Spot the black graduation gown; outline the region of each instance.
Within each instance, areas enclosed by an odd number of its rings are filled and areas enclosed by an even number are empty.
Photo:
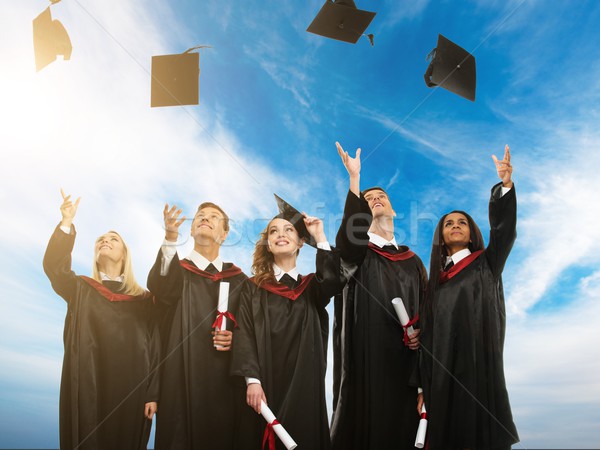
[[[168,449],[196,449],[235,450],[236,425],[241,407],[245,406],[244,384],[229,375],[231,352],[219,352],[214,347],[211,334],[217,314],[220,280],[213,280],[197,273],[199,269],[190,261],[185,258],[182,262],[188,269],[184,268],[176,254],[171,262],[166,276],[160,275],[162,253],[159,249],[156,261],[148,276],[148,288],[156,297],[164,317],[160,332],[164,340],[161,377],[162,383],[156,430],[155,448],[159,450]],[[247,277],[232,263],[224,263],[221,275],[227,276],[221,280],[230,283],[229,290],[228,310],[236,319],[241,284]],[[234,332],[233,347],[238,337],[232,319],[227,319],[227,329]]]
[[[326,450],[330,448],[329,430],[325,397],[325,381],[328,329],[328,314],[325,308],[333,295],[342,289],[344,282],[340,275],[340,255],[336,250],[328,251],[318,249],[316,262],[317,272],[307,283],[305,290],[294,300],[282,296],[261,288],[248,281],[242,293],[239,314],[240,328],[233,351],[232,374],[241,377],[251,377],[259,379],[266,396],[268,405],[282,425],[298,445],[298,449],[317,450]],[[247,406],[252,413],[245,417],[243,449],[260,449],[266,421]],[[276,449],[285,449],[280,440],[276,438]]]
[[[391,302],[394,297],[401,297],[411,319],[418,315],[419,305],[424,295],[426,278],[425,269],[419,257],[403,246],[397,251],[387,250],[392,253],[404,253],[402,257],[412,255],[403,260],[393,261],[381,255],[368,245],[367,229],[370,219],[365,222],[369,209],[366,201],[350,192],[347,197],[342,225],[335,242],[342,251],[343,257],[359,266],[342,293],[334,299],[335,313],[333,332],[334,358],[334,410],[331,429],[332,449],[337,450],[377,450],[413,448],[419,419],[416,408],[418,379],[417,375],[418,353],[405,346],[403,340],[404,332]],[[355,230],[362,225],[362,231],[351,236],[351,230],[345,227],[355,214],[362,214],[363,222],[355,221]]]
[[[100,283],[85,277],[79,277],[71,269],[71,254],[75,239],[75,233],[67,234],[57,227],[50,240],[44,257],[43,266],[53,288],[68,303],[64,331],[64,355],[61,380],[59,416],[61,449],[146,449],[152,422],[144,417],[145,402],[158,401],[158,379],[156,372],[159,355],[159,345],[153,325],[154,304],[150,294],[136,297],[118,294],[121,283],[113,282]]]
[[[422,347],[430,352],[422,352],[421,374],[429,423],[427,431],[430,449],[454,449],[458,448],[485,449],[508,448],[519,440],[513,420],[505,381],[503,365],[503,350],[505,334],[505,306],[501,275],[506,260],[516,237],[516,195],[514,187],[501,198],[500,184],[493,188],[489,205],[490,235],[489,245],[478,257],[447,281],[440,284],[436,292],[431,292],[431,317],[423,311]]]

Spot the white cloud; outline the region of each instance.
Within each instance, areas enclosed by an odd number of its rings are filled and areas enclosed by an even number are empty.
[[[582,448],[598,438],[592,424],[600,422],[600,415],[597,405],[600,398],[600,383],[597,376],[600,371],[600,330],[597,325],[597,320],[600,315],[600,271],[581,280],[578,286],[573,287],[573,303],[553,312],[521,318],[514,317],[508,321],[505,355],[505,367],[508,387],[515,420],[523,443],[535,441],[536,445],[554,448]]]
[[[597,224],[600,217],[600,205],[596,199],[600,184],[596,168],[600,161],[600,138],[590,135],[570,135],[562,141],[553,136],[555,142],[547,147],[550,158],[529,161],[524,167],[529,167],[528,172],[518,176],[534,188],[519,196],[521,219],[518,226],[519,234],[516,249],[526,254],[510,282],[508,304],[510,313],[522,314],[537,303],[557,281],[563,271],[578,265],[597,265],[600,261],[600,229]]]

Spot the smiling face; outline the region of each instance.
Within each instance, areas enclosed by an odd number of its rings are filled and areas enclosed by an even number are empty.
[[[383,190],[379,189],[373,189],[368,191],[363,195],[368,204],[371,210],[374,219],[375,218],[385,216],[395,216],[395,213],[392,207],[387,194]]]
[[[125,257],[125,246],[120,236],[114,232],[109,232],[97,238],[95,245],[95,259],[97,263],[101,265],[106,262],[123,262]]]
[[[469,223],[467,217],[463,214],[455,212],[456,213],[451,213],[446,216],[442,224],[442,233],[444,244],[448,249],[450,254],[456,253],[458,251],[467,248],[471,239]]]
[[[191,229],[191,235],[194,239],[196,243],[211,241],[221,244],[226,238],[228,233],[225,229],[225,217],[218,209],[211,207],[206,207],[198,210],[198,211],[192,222]]]
[[[297,253],[302,246],[304,242],[299,236],[298,232],[290,222],[281,218],[274,218],[269,224],[267,228],[267,242],[269,251],[275,256],[292,255]]]

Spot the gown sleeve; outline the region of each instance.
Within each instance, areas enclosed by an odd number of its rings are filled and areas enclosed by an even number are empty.
[[[324,308],[329,302],[331,297],[341,292],[347,280],[345,276],[345,271],[343,266],[342,268],[341,254],[340,250],[334,248],[331,250],[326,250],[318,249],[316,256],[316,268],[315,279],[318,284],[320,293],[316,298],[317,306]]]
[[[254,310],[253,305],[254,302],[260,302],[260,294],[259,290],[250,280],[246,280],[240,293],[238,313],[237,314],[239,329],[235,331],[234,341],[232,349],[231,375],[245,377],[261,379],[257,345],[255,322]]]
[[[165,276],[161,276],[162,251],[160,248],[156,260],[149,273],[147,281],[147,286],[149,290],[157,299],[158,303],[164,306],[169,306],[175,304],[181,297],[183,286],[183,275],[178,254],[175,254],[169,266],[168,272]]]
[[[492,188],[489,206],[490,237],[488,246],[485,251],[486,257],[493,273],[497,278],[501,275],[506,261],[514,243],[516,238],[516,232],[517,208],[515,187],[513,186],[505,195],[501,196],[501,182]]]
[[[71,255],[74,245],[76,234],[74,224],[71,228],[71,233],[67,234],[57,226],[50,239],[43,259],[43,265],[44,271],[49,279],[55,292],[68,302],[72,299],[76,292],[77,280],[77,276],[71,269]]]
[[[346,263],[360,265],[364,259],[368,248],[369,238],[367,233],[372,221],[372,214],[367,202],[361,194],[360,198],[350,191],[348,191],[341,225],[336,236],[336,247],[340,250],[342,260]]]

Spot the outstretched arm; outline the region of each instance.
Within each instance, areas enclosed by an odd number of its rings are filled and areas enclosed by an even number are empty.
[[[501,182],[492,188],[489,206],[490,236],[489,243],[485,253],[493,273],[497,276],[501,275],[506,261],[516,238],[516,209],[517,209],[515,188],[512,179],[513,167],[510,160],[510,149],[506,144],[503,160],[498,160],[494,155],[493,158],[497,172]],[[509,188],[509,192],[501,192],[501,186],[505,191]]]
[[[63,201],[60,207],[62,218],[60,223],[51,237],[46,250],[43,261],[43,268],[51,283],[54,290],[68,302],[74,294],[76,282],[75,283],[76,276],[71,269],[71,253],[73,249],[75,238],[75,233],[72,227],[72,223],[76,213],[80,198],[73,203],[70,195],[66,195],[61,188],[61,194]],[[68,233],[61,229],[58,227],[64,227],[68,228]]]
[[[148,275],[147,284],[148,288],[157,298],[160,303],[173,304],[179,300],[183,286],[183,281],[176,250],[176,243],[178,238],[180,225],[184,222],[185,217],[180,217],[182,210],[173,205],[171,208],[166,203],[163,210],[163,214],[165,233],[165,240],[164,244],[159,251],[155,262]],[[165,245],[170,242],[174,245]]]
[[[513,168],[510,161],[510,149],[508,145],[505,145],[505,149],[504,156],[502,160],[498,160],[496,156],[492,154],[492,158],[494,162],[496,167],[497,173],[502,182],[503,187],[511,189],[513,187],[512,174]]]
[[[62,218],[60,225],[66,227],[71,228],[72,223],[76,214],[77,210],[81,197],[78,197],[74,204],[71,200],[71,195],[66,195],[61,187],[61,195],[63,199],[63,202],[60,207]]]
[[[337,151],[349,175],[350,181],[350,191],[354,193],[358,197],[360,197],[360,175],[361,165],[360,156],[361,150],[359,147],[356,151],[356,155],[353,159],[346,151],[345,152],[339,142],[336,142]]]
[[[165,204],[163,212],[165,231],[165,238],[167,241],[176,242],[178,238],[179,234],[179,228],[182,223],[186,220],[185,216],[179,218],[183,210],[174,205],[170,209],[168,204]]]

